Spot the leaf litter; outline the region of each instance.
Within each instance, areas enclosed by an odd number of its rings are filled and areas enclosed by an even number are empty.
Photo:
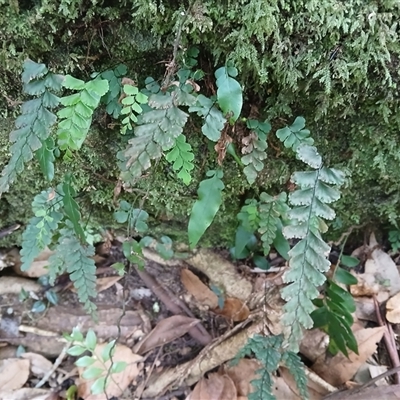
[[[154,252],[146,251],[145,256],[149,260],[146,270],[155,277],[157,284],[166,288],[167,295],[186,304],[178,315],[170,312],[163,302],[152,294],[152,288],[145,289],[134,272],[128,277],[120,278],[109,267],[114,244],[103,247],[96,260],[101,275],[98,284],[100,305],[98,323],[94,322],[77,308],[76,298],[67,285],[61,285],[61,305],[51,305],[43,315],[33,315],[30,320],[16,318],[17,330],[0,329],[0,398],[55,398],[66,398],[60,383],[71,378],[82,398],[94,400],[105,398],[89,394],[90,383],[80,377],[82,371],[75,370],[72,357],[66,357],[49,379],[45,389],[29,388],[49,371],[65,345],[62,335],[81,323],[83,334],[90,328],[95,329],[100,341],[104,343],[118,337],[114,360],[125,360],[129,366],[124,373],[114,375],[116,386],[110,386],[108,394],[122,398],[139,394],[147,398],[158,398],[171,390],[181,394],[176,398],[197,399],[246,399],[253,390],[251,382],[257,375],[258,360],[243,358],[235,368],[230,362],[254,333],[265,332],[266,327],[275,334],[281,333],[282,301],[279,294],[280,273],[262,272],[253,273],[251,268],[241,268],[229,261],[226,254],[209,250],[194,251],[185,261],[174,259],[165,262]],[[348,359],[339,353],[334,356],[327,356],[328,336],[319,330],[307,331],[300,350],[309,361],[308,386],[311,399],[321,399],[334,391],[336,398],[340,399],[338,390],[366,382],[380,371],[390,369],[388,362],[373,368],[372,360],[377,358],[377,346],[387,331],[387,326],[377,326],[373,298],[386,302],[384,313],[389,323],[398,324],[400,312],[399,300],[400,278],[398,269],[392,258],[379,247],[373,234],[368,247],[362,250],[367,254],[364,271],[349,270],[359,281],[348,288],[355,297],[357,308],[353,330],[358,343],[359,355],[350,351]],[[0,289],[14,312],[22,316],[35,298],[42,295],[44,289],[37,283],[18,276],[3,276],[0,280]],[[278,375],[272,377],[277,399],[300,399],[293,377],[285,368],[280,367]],[[213,334],[213,341],[206,345],[200,345],[187,334],[192,327],[200,326]],[[10,354],[8,349],[19,345],[24,349],[21,356],[2,359],[2,354]],[[21,305],[17,298],[23,288],[29,288],[32,297]],[[11,285],[7,278],[21,281],[17,287]],[[40,269],[45,267],[46,259],[38,259]],[[147,296],[132,295],[147,289]],[[358,398],[356,393],[349,391],[349,399]],[[18,264],[18,258],[13,255],[14,264]],[[7,316],[3,312],[2,327]],[[359,250],[352,255],[360,256]],[[363,369],[366,373],[355,374]],[[18,266],[14,270],[18,275]]]

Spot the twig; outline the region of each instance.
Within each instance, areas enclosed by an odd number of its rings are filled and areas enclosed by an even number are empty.
[[[70,347],[72,343],[68,342],[64,347],[54,363],[52,367],[36,385],[35,388],[39,388],[43,386],[57,369],[60,365],[66,356],[67,352]]]
[[[380,326],[384,326],[386,329],[384,333],[384,341],[390,358],[393,366],[395,368],[400,366],[399,356],[397,352],[396,346],[393,340],[393,336],[391,334],[391,330],[388,325],[383,319],[379,308],[379,304],[377,300],[375,294],[373,297],[375,309],[376,314],[378,323]],[[398,384],[400,381],[400,373],[395,374],[395,382]]]

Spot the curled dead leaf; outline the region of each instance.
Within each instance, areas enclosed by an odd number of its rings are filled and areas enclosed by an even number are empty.
[[[397,293],[396,295],[389,299],[389,300],[386,305],[386,317],[388,321],[395,324],[399,324],[400,322],[400,293]]]
[[[181,274],[181,280],[187,291],[202,305],[207,306],[210,308],[216,308],[218,305],[218,299],[217,295],[206,286],[194,273],[187,269],[182,269]]]
[[[226,317],[230,319],[234,322],[238,322],[243,321],[248,318],[250,312],[246,304],[240,300],[236,298],[227,298],[224,302],[224,306],[222,310],[219,308],[214,309],[213,311],[218,314]]]
[[[152,349],[170,342],[184,335],[194,326],[200,322],[200,320],[180,315],[177,315],[161,320],[152,331],[147,334],[143,339],[134,346],[133,351],[138,354],[143,354]]]

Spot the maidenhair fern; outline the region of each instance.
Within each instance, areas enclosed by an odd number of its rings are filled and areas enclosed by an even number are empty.
[[[121,134],[125,134],[128,129],[132,131],[132,124],[138,122],[137,115],[142,113],[143,110],[140,104],[146,104],[148,101],[148,96],[140,92],[136,86],[125,84],[123,87],[123,91],[126,97],[122,99],[123,108],[119,113],[124,116],[122,121]]]
[[[56,122],[56,115],[51,111],[59,105],[59,98],[52,91],[59,92],[63,80],[62,76],[50,73],[44,64],[39,64],[27,59],[24,63],[24,69],[22,74],[23,88],[24,92],[32,96],[37,96],[37,98],[24,102],[21,107],[21,115],[16,119],[15,128],[10,134],[10,142],[13,143],[10,149],[11,157],[8,164],[2,171],[0,181],[0,194],[8,191],[9,187],[15,180],[18,174],[24,170],[26,163],[33,159],[34,153],[43,146],[51,146],[51,142],[46,142],[50,135],[51,129]],[[39,157],[42,161],[41,166],[46,167],[44,163],[48,163],[52,164],[51,156],[43,151]],[[52,178],[53,174],[49,173],[48,178]]]
[[[293,207],[288,214],[291,224],[283,228],[283,232],[286,238],[301,239],[289,252],[289,269],[284,276],[284,281],[289,284],[282,291],[282,296],[287,302],[284,308],[285,312],[283,319],[284,324],[290,328],[289,341],[291,348],[296,349],[302,336],[302,328],[309,329],[313,327],[313,321],[310,315],[315,307],[311,301],[319,295],[318,287],[324,283],[326,279],[324,273],[330,268],[330,263],[327,258],[331,247],[322,239],[321,234],[326,231],[327,227],[323,219],[332,220],[335,216],[335,212],[327,205],[339,199],[340,193],[334,186],[341,186],[344,182],[344,175],[341,171],[327,168],[322,166],[322,159],[315,147],[300,143],[296,150],[297,157],[311,167],[312,171],[296,172],[292,175],[291,180],[298,188],[290,194],[289,200]]]
[[[57,133],[59,149],[64,151],[67,158],[72,156],[71,150],[79,150],[85,140],[92,122],[92,114],[99,104],[102,96],[108,92],[108,81],[103,79],[97,78],[86,83],[67,74],[63,82],[63,86],[68,89],[74,90],[79,92],[61,98],[60,102],[64,107],[57,114],[59,119]]]
[[[242,163],[246,166],[243,171],[246,176],[249,183],[253,184],[255,181],[259,172],[265,167],[263,162],[267,157],[266,150],[268,146],[266,139],[271,127],[271,126],[267,121],[263,122],[249,119],[247,122],[247,126],[251,131],[249,135],[242,139],[242,152],[244,155],[241,159]]]
[[[197,98],[197,103],[189,108],[189,112],[196,112],[200,116],[204,117],[204,123],[202,127],[202,132],[210,141],[216,142],[220,139],[222,130],[224,126],[227,121],[223,114],[216,106],[216,99],[213,101],[212,99],[208,98],[201,94]]]
[[[92,300],[96,295],[96,267],[93,257],[95,253],[95,248],[91,245],[82,245],[82,243],[76,235],[73,224],[69,220],[65,220],[65,227],[58,231],[60,236],[54,252],[56,253],[49,257],[49,272],[50,282],[54,283],[55,278],[63,273],[67,272],[76,289],[80,302],[83,303],[84,307],[89,313],[94,314],[96,307]]]
[[[40,253],[44,249],[51,244],[53,236],[58,228],[60,222],[63,218],[63,214],[59,211],[62,205],[62,197],[53,189],[49,189],[35,196],[32,205],[32,209],[35,216],[31,218],[22,236],[22,248],[20,253],[22,262],[21,269],[24,271],[28,269],[33,261]]]
[[[116,119],[119,117],[122,107],[120,102],[118,101],[121,93],[122,78],[126,76],[127,72],[127,68],[124,64],[119,64],[115,69],[106,71],[100,74],[101,78],[107,80],[108,82],[109,89],[107,93],[105,93],[101,100],[104,105],[105,103],[107,113]]]
[[[191,145],[188,143],[186,143],[186,137],[182,134],[176,138],[176,146],[172,148],[166,156],[167,160],[172,163],[173,169],[178,172],[178,176],[186,185],[190,184],[192,178],[191,176],[191,172],[194,168],[193,159],[194,161],[194,156]]]

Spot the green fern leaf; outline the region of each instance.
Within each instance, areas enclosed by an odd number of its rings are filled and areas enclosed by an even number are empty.
[[[71,150],[76,150],[80,149],[86,137],[91,125],[93,112],[99,104],[101,98],[108,90],[108,81],[97,78],[86,83],[67,74],[63,83],[63,86],[69,89],[79,91],[78,93],[61,98],[60,101],[64,108],[60,110],[57,114],[60,119],[57,132],[58,142],[60,149],[66,151],[66,158],[71,157]]]
[[[76,193],[72,185],[72,178],[70,174],[67,174],[64,179],[62,186],[63,195],[62,200],[63,200],[64,210],[66,215],[71,222],[77,236],[82,242],[86,242],[85,234],[80,224],[80,220],[81,218],[79,206],[75,200]]]
[[[220,138],[222,129],[225,127],[226,120],[221,111],[214,106],[214,102],[208,98],[203,95],[199,95],[197,99],[197,103],[189,108],[189,112],[196,112],[200,116],[204,117],[204,123],[202,127],[202,132],[210,141],[217,142]]]
[[[120,96],[121,90],[121,78],[127,75],[127,68],[124,64],[119,64],[114,70],[110,70],[106,71],[101,74],[101,78],[108,81],[109,90],[101,99],[102,103],[106,105],[106,110],[109,115],[116,119],[120,114],[122,107],[118,100]]]
[[[178,177],[187,185],[189,185],[191,181],[190,171],[192,171],[194,167],[193,160],[194,160],[194,156],[191,145],[188,143],[186,143],[186,138],[184,135],[180,135],[176,140],[176,145],[170,151],[166,156],[167,161],[173,164],[173,170],[178,171]]]
[[[301,239],[289,252],[289,270],[284,276],[284,281],[290,284],[281,291],[282,297],[287,303],[284,308],[285,312],[282,323],[291,328],[289,344],[295,351],[302,336],[302,328],[311,329],[314,323],[310,315],[314,309],[313,301],[319,293],[317,288],[325,282],[325,272],[330,268],[330,263],[327,258],[331,247],[322,240],[321,233],[327,229],[322,218],[331,219],[335,218],[335,213],[327,204],[337,200],[340,196],[339,191],[321,180],[321,171],[325,170],[322,175],[324,179],[340,186],[344,180],[344,175],[328,168],[323,168],[315,171],[295,172],[291,179],[299,188],[289,195],[290,203],[294,206],[288,213],[288,217],[293,223],[283,228],[283,232],[286,238],[296,238]],[[314,147],[302,144],[297,147],[298,157],[313,168],[320,168],[322,164],[321,158]]]
[[[77,236],[76,238],[74,227],[70,221],[66,221],[66,227],[60,230],[60,237],[57,245],[55,249],[55,253],[49,259],[50,280],[54,281],[55,276],[61,273],[65,272],[69,273],[71,279],[77,292],[80,302],[83,303],[84,307],[89,313],[94,314],[97,306],[90,300],[96,296],[96,267],[92,257],[95,252],[94,247],[90,245],[83,247]]]
[[[259,217],[258,202],[254,199],[248,199],[242,207],[240,212],[238,213],[237,217],[244,229],[250,232],[256,231],[259,225],[260,215]]]
[[[261,235],[261,239],[263,246],[264,254],[268,255],[271,249],[271,245],[274,241],[276,237],[276,232],[281,220],[280,221],[281,216],[285,216],[289,209],[286,203],[286,194],[282,193],[277,197],[273,197],[264,192],[260,194],[259,213],[259,226],[258,231]]]
[[[300,144],[306,144],[311,145],[315,142],[310,136],[310,130],[304,129],[305,125],[305,119],[302,117],[297,117],[294,122],[290,127],[287,127],[277,130],[276,135],[284,144],[284,147],[291,148],[295,151]]]
[[[191,213],[188,227],[188,231],[190,247],[194,248],[206,230],[211,224],[222,202],[222,190],[224,189],[224,185],[222,181],[223,174],[222,170],[213,170],[206,173],[211,178],[201,181],[198,190],[198,199],[194,204]]]
[[[39,162],[39,164],[44,175],[49,182],[53,180],[54,176],[54,167],[55,155],[54,157],[55,144],[53,138],[49,137],[42,143],[42,147],[37,150],[35,154],[36,157]]]
[[[295,380],[301,399],[307,400],[309,397],[307,382],[307,377],[305,373],[304,365],[301,360],[299,356],[295,353],[290,351],[284,353],[282,357],[282,361],[289,370],[289,371],[293,376]]]
[[[118,223],[128,223],[129,230],[138,233],[145,233],[148,229],[147,221],[149,216],[147,212],[141,209],[135,208],[126,201],[122,200],[119,205],[119,209],[114,213],[114,217]]]
[[[137,87],[130,85],[124,85],[123,90],[126,96],[126,97],[122,99],[123,109],[122,107],[121,113],[124,117],[122,121],[121,134],[125,134],[128,129],[132,131],[132,123],[138,123],[137,114],[142,114],[143,110],[140,104],[146,104],[149,98],[144,94],[138,91]]]
[[[11,157],[8,163],[1,173],[0,184],[0,194],[9,190],[10,185],[14,182],[18,174],[23,171],[27,162],[31,161],[36,151],[39,150],[50,135],[51,127],[56,123],[56,116],[50,110],[58,106],[59,98],[48,90],[60,90],[61,87],[62,77],[49,73],[44,65],[35,63],[28,59],[24,64],[24,70],[22,76],[24,84],[24,91],[28,94],[39,96],[38,98],[25,102],[21,107],[21,115],[16,119],[15,128],[10,134],[10,142],[13,143],[10,148]]]
[[[61,198],[52,188],[39,194],[33,199],[32,207],[35,217],[31,218],[22,236],[22,248],[20,252],[22,264],[20,268],[24,271],[28,269],[34,260],[44,248],[50,245],[54,233],[63,217],[63,214],[58,211],[61,206]]]
[[[118,165],[121,170],[121,177],[126,183],[131,184],[144,173],[143,172],[151,167],[151,159],[159,159],[162,155],[162,150],[160,145],[153,141],[153,133],[151,130],[148,134],[132,138],[128,142],[129,146],[123,151],[117,152]]]
[[[226,116],[229,116],[229,122],[232,124],[238,119],[243,105],[243,98],[241,85],[233,77],[237,76],[237,72],[236,68],[230,67],[222,67],[217,69],[215,73],[217,88],[217,95],[218,103],[221,109]]]
[[[266,150],[268,146],[266,141],[267,135],[271,128],[271,126],[267,121],[263,122],[259,122],[259,121],[251,119],[247,121],[247,126],[251,131],[250,135],[242,139],[244,146],[241,151],[244,155],[241,160],[246,167],[244,168],[244,172],[250,184],[254,183],[258,174],[264,167],[263,160],[267,158]]]

